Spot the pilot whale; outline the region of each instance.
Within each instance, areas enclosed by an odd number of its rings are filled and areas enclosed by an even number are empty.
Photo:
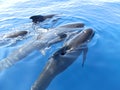
[[[84,63],[88,48],[87,47],[83,47],[84,45],[86,46],[90,41],[93,37],[95,33],[92,29],[87,29],[79,33],[73,37],[71,38],[73,39],[67,40],[69,41],[65,43],[64,46],[57,51],[51,56],[53,57],[50,57],[48,61],[40,75],[31,88],[31,90],[46,90],[46,89],[54,78],[68,68],[79,56],[83,51],[83,61],[82,66]]]
[[[52,14],[48,15],[35,15],[30,17],[31,20],[32,18],[32,22],[36,24],[37,23],[39,23],[45,21],[47,19],[53,18],[55,15],[56,14]]]
[[[27,31],[23,30],[25,31],[18,31],[7,33],[3,35],[3,38],[14,38],[26,36],[25,35],[29,32]]]
[[[64,39],[70,35],[68,33],[76,32],[77,31],[81,31],[81,28],[68,28],[70,29],[63,28],[65,29],[61,28],[63,29],[57,28],[53,29],[47,31],[49,32],[45,33],[41,34],[43,35],[38,35],[36,39],[35,37],[33,40],[27,42],[20,47],[16,50],[15,50],[9,55],[5,58],[1,60],[0,61],[0,71],[1,71],[12,66],[13,65],[17,62],[21,60],[35,50],[40,50],[40,51],[45,49],[45,48],[49,47],[54,44],[64,40],[66,40]]]
[[[84,23],[76,22],[74,23],[69,23],[65,25],[59,26],[59,28],[80,28],[84,27]]]
[[[6,46],[4,47],[9,46],[15,44],[16,42],[24,39],[24,37],[25,39],[28,34],[28,31],[26,30],[22,30],[24,31],[13,31],[2,33],[0,35],[0,48],[2,45],[2,47]]]
[[[32,18],[33,25],[33,29],[36,29],[36,27],[39,27],[47,29],[52,28],[54,28],[56,24],[59,20],[60,19],[62,19],[59,15],[55,14],[51,14],[49,15],[35,15],[30,17],[31,20]],[[75,22],[74,23],[70,23],[65,25],[59,26],[59,28],[79,28],[84,27],[84,24],[83,23]],[[48,20],[47,21],[47,22],[44,21]]]

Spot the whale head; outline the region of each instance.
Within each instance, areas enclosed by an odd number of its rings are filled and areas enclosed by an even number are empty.
[[[93,29],[89,28],[87,29],[86,29],[82,31],[73,37],[65,43],[65,46],[69,47],[71,49],[79,48],[80,47],[87,44],[90,40],[91,42],[91,40],[93,37],[95,33]]]
[[[83,49],[81,48],[89,43],[87,42],[90,42],[93,37],[95,33],[93,29],[89,28],[90,29],[86,29],[77,34],[67,41],[65,42],[64,46],[53,55],[54,57],[55,58],[59,56],[60,55],[66,55],[67,53],[67,55],[71,53],[74,54],[72,53],[78,49]],[[80,51],[82,50],[77,50]],[[78,55],[79,57],[79,54]]]

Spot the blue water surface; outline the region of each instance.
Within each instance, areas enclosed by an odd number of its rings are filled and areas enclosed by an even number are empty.
[[[37,15],[41,14],[43,15],[52,14],[56,14],[63,15],[63,19],[59,24],[59,25],[66,24],[70,22],[80,22],[84,23],[86,28],[90,28],[89,27],[94,29],[96,33],[92,41],[88,44],[89,50],[87,56],[87,57],[84,68],[83,69],[81,65],[82,59],[82,54],[78,59],[74,64],[73,64],[66,70],[55,78],[51,83],[47,89],[48,90],[120,90],[120,1],[118,0],[62,0],[9,0],[0,0],[0,32],[5,32],[13,30],[30,30],[31,20],[28,18],[33,15]],[[0,90],[30,90],[30,89],[34,82],[38,77],[45,64],[50,56],[54,53],[57,48],[60,48],[60,45],[57,44],[52,47],[49,51],[47,51],[45,56],[41,55],[42,54],[38,51],[40,50],[36,51],[33,52],[22,60],[11,67],[1,72],[0,73]],[[20,45],[24,44],[27,40],[23,40],[19,45],[15,45],[8,47],[0,47],[0,60],[7,57],[13,50],[17,49]]]

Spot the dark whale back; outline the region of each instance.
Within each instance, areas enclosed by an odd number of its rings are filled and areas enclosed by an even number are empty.
[[[39,23],[44,21],[49,18],[53,18],[55,15],[56,14],[52,14],[50,15],[35,15],[30,17],[31,20],[32,18],[32,22],[35,23]]]
[[[43,22],[45,19],[43,18],[45,17],[41,15],[34,15],[36,16],[32,16],[29,18],[33,20],[31,21],[35,23],[39,22]]]
[[[8,34],[5,35],[5,38],[15,38],[20,36],[24,36],[29,32],[27,31],[18,31]]]
[[[58,27],[61,28],[80,28],[84,27],[84,23],[71,23],[64,25]]]

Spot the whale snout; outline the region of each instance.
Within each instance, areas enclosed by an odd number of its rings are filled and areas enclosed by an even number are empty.
[[[93,29],[89,28],[83,31],[85,33],[84,36],[85,34],[84,38],[85,36],[87,40],[91,40],[95,34],[95,31]]]
[[[20,35],[23,36],[27,34],[29,32],[27,31],[21,31]]]

